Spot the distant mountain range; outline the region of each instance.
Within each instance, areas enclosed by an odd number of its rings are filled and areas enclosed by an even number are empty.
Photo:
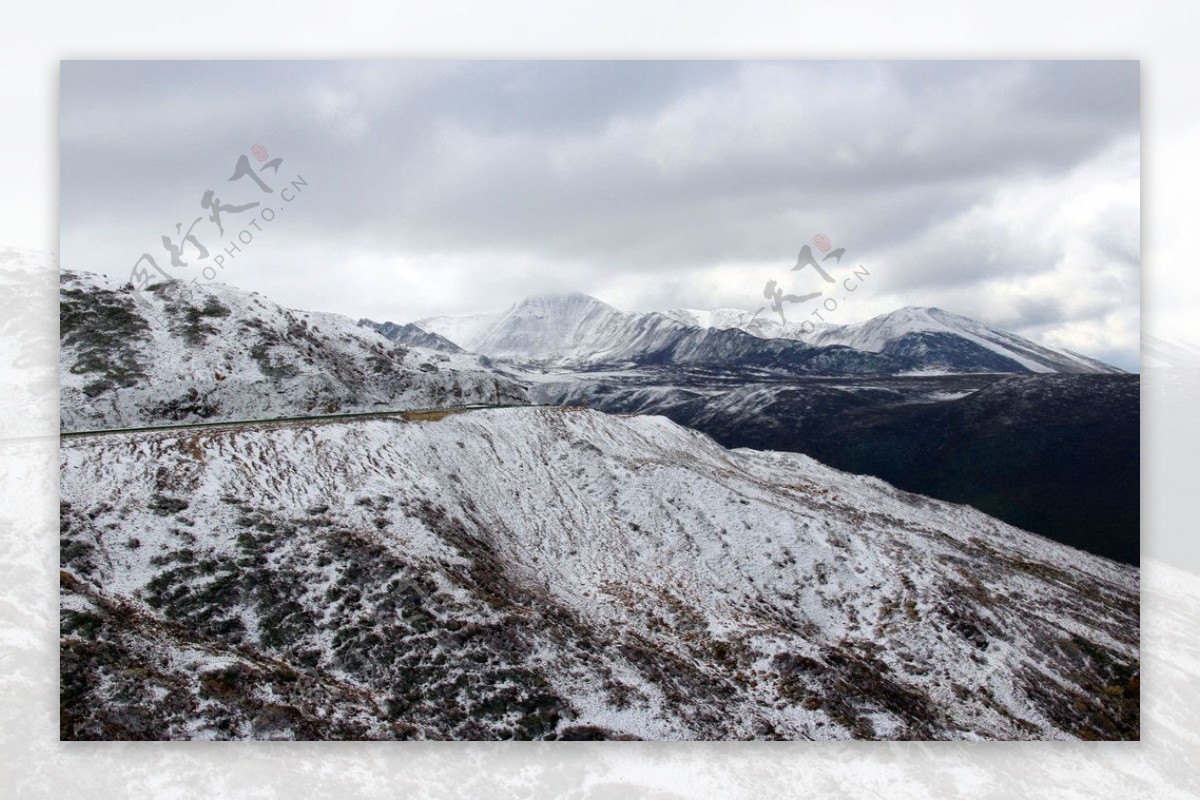
[[[1120,372],[1117,368],[1068,350],[1049,348],[1013,334],[986,326],[970,318],[935,308],[909,306],[860,323],[840,325],[825,323],[781,324],[772,317],[740,310],[720,309],[707,311],[679,309],[664,313],[685,324],[724,329],[737,329],[765,338],[787,338],[818,346],[840,345],[868,352],[904,354],[935,359],[942,347],[954,351],[953,339],[964,339],[1024,368],[1018,371],[1005,362],[996,363],[1002,372]]]
[[[625,313],[589,295],[572,293],[530,297],[497,314],[462,317],[431,317],[414,322],[417,327],[451,341],[462,349],[520,365],[545,369],[604,369],[652,365],[768,370],[800,375],[897,375],[911,372],[1068,373],[1115,373],[1119,369],[1072,352],[1051,348],[940,309],[907,307],[855,325],[825,326],[807,332],[802,326],[785,326],[762,316],[734,310]]]

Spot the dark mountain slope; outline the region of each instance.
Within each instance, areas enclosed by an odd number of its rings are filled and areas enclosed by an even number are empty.
[[[611,413],[661,414],[707,434],[726,446],[801,452],[844,470],[877,476],[910,491],[974,506],[1012,524],[1088,551],[1137,565],[1140,536],[1139,491],[1139,377],[1135,375],[981,375],[780,380],[746,374],[742,379],[683,371],[592,378],[585,374],[534,387],[540,402],[587,404]]]

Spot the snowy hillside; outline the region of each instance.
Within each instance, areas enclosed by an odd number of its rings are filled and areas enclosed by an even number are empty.
[[[844,474],[796,454],[725,450],[704,436],[656,417],[625,418],[559,408],[473,411],[422,424],[395,419],[90,437],[64,441],[62,451],[62,731],[64,738],[779,738],[1118,739],[1138,737],[1138,573],[1015,529],[975,511],[911,495],[877,480]]]
[[[141,293],[142,301],[136,300],[130,288],[95,274],[62,272],[60,292],[61,348],[61,429],[86,430],[205,420],[255,419],[325,413],[500,403],[526,402],[523,386],[483,366],[478,357],[400,346],[343,316],[285,309],[259,295],[221,286],[168,282]]]
[[[452,341],[466,350],[535,368],[586,369],[655,365],[765,369],[804,375],[895,375],[915,372],[924,373],[1121,372],[1098,361],[1045,346],[938,309],[905,308],[856,325],[782,326],[772,316],[729,309],[707,311],[683,309],[646,313],[624,312],[582,293],[529,297],[496,316],[426,318],[415,325]]]

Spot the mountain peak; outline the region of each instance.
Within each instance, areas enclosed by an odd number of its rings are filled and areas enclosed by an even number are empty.
[[[558,294],[546,294],[529,297],[513,305],[493,323],[472,340],[469,350],[503,357],[513,355],[541,357],[602,347],[605,333],[612,330],[614,321],[623,316],[616,308],[580,291]]]
[[[931,320],[939,322],[943,319],[969,320],[970,318],[949,312],[937,307],[906,305],[895,310],[878,315],[867,322],[884,319],[919,320]]]
[[[558,293],[548,293],[529,296],[517,302],[511,309],[559,309],[568,308],[572,309],[599,308],[611,311],[617,311],[614,307],[588,294],[577,291]]]

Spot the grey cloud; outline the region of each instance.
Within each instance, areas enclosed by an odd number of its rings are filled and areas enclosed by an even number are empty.
[[[1023,181],[1067,185],[1100,156],[1139,132],[1137,62],[66,62],[62,70],[62,256],[67,265],[119,274],[177,222],[196,216],[202,191],[223,185],[238,154],[260,141],[285,160],[282,172],[303,174],[313,188],[237,273],[247,288],[283,288],[289,302],[341,312],[403,319],[504,303],[570,280],[585,292],[622,282],[643,306],[682,286],[701,305],[699,275],[721,264],[786,263],[811,235],[822,230],[849,248],[849,258],[872,258],[895,268],[879,289],[907,304],[1034,280],[1060,269],[1065,247],[1083,238],[1111,256],[1111,268],[1137,273],[1137,202],[1118,208],[1104,227],[1087,227],[1032,245],[1028,234],[998,226],[962,229],[973,210],[986,206],[1000,219]],[[490,273],[487,283],[446,272],[445,308],[418,308],[406,297],[387,298],[387,285],[363,298],[360,286],[399,255],[408,263],[474,262]],[[1072,305],[1010,300],[1004,308],[1025,308],[1014,326],[1044,326],[1057,308],[1069,324]],[[708,306],[736,302],[729,291],[712,291]],[[1113,287],[1108,305],[1126,304],[1125,287]],[[322,270],[293,263],[321,252]],[[246,196],[241,186],[224,185],[231,202]],[[352,269],[365,271],[353,282],[334,278]],[[303,285],[287,282],[296,273],[310,275]]]

